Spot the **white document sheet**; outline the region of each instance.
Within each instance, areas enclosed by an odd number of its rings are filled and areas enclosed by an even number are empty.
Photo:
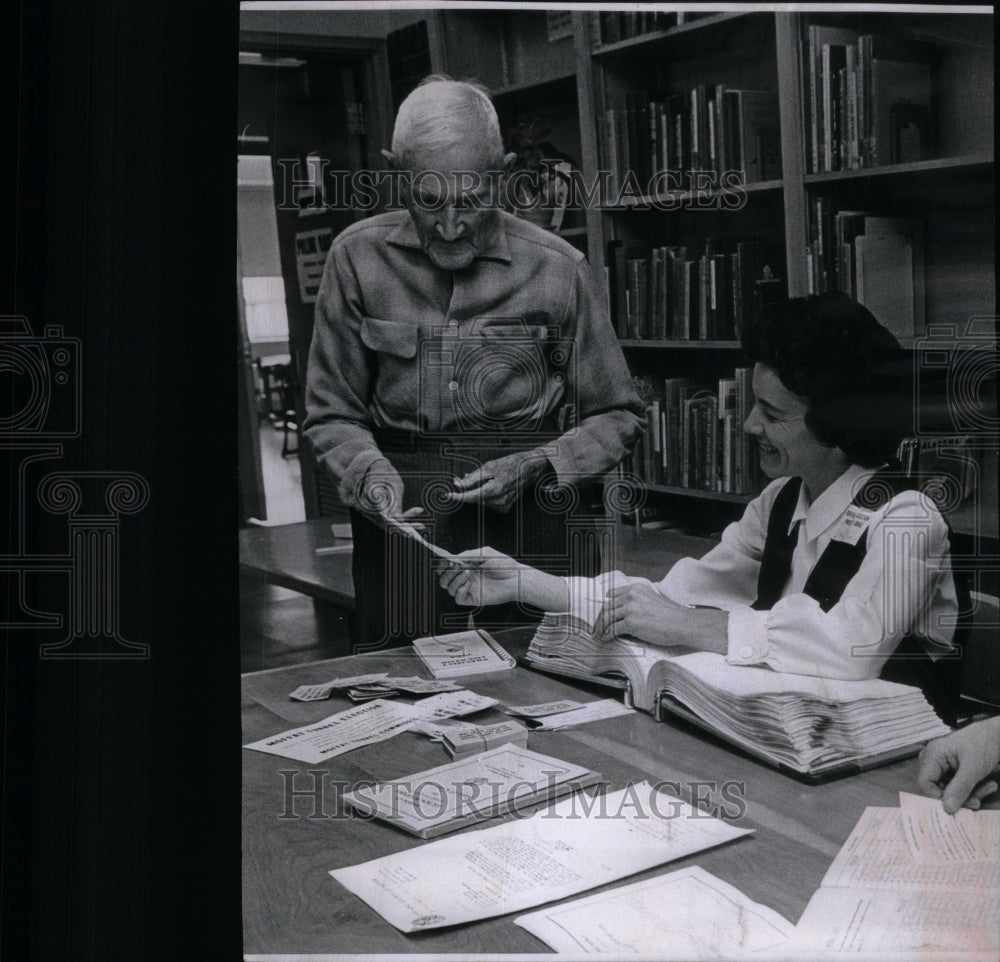
[[[591,797],[578,792],[525,819],[515,819],[493,827],[434,841],[399,853],[331,871],[331,875],[403,933],[463,923],[521,910],[563,898],[742,836],[750,833],[696,810],[678,798],[655,791],[643,781],[616,792]]]
[[[604,699],[588,703],[576,709],[548,715],[534,722],[532,727],[539,730],[557,730],[595,721],[634,713],[634,711],[615,699]]]
[[[961,864],[969,862],[1000,860],[1000,810],[979,810],[961,809],[952,815],[945,813],[941,800],[900,792],[900,804],[907,841],[913,858],[922,864]]]
[[[360,747],[393,737],[418,722],[432,721],[475,712],[495,704],[497,700],[466,691],[435,695],[414,705],[375,699],[309,725],[276,734],[246,745],[243,747],[314,764]]]
[[[944,953],[968,953],[995,959],[1000,946],[997,921],[1000,916],[1000,896],[997,892],[947,891],[898,891],[824,887],[815,893],[799,922],[788,946],[789,958],[819,959],[834,955],[844,955],[866,959],[885,954],[912,959],[918,955],[936,962]]]
[[[744,894],[696,865],[655,878],[632,884],[519,917],[514,921],[557,952],[574,956],[607,953],[616,957],[641,955],[675,959],[726,960],[768,952],[786,943],[795,928],[786,919],[767,907],[749,900]]]
[[[903,889],[914,891],[930,889],[975,889],[1000,888],[1000,864],[997,860],[966,863],[924,864],[913,858],[905,835],[902,810],[895,808],[868,807],[827,872],[823,882],[824,886],[860,888]]]

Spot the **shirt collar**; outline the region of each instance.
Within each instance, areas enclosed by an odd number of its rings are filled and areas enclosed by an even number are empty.
[[[476,255],[476,259],[488,259],[500,261],[509,264],[512,259],[504,217],[501,211],[500,216],[496,218],[496,228],[485,250],[481,251]],[[387,242],[397,246],[419,250],[423,250],[413,221],[408,212],[404,211],[397,227],[390,232],[387,237]]]
[[[800,488],[798,501],[791,523],[804,520],[805,536],[807,541],[813,541],[840,519],[862,484],[875,473],[875,469],[852,465],[824,491],[813,503],[809,504],[804,485]]]

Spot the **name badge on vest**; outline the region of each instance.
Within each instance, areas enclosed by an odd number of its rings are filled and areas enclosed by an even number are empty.
[[[852,545],[856,545],[862,535],[867,529],[874,511],[852,505],[848,507],[843,517],[832,535],[832,539]]]

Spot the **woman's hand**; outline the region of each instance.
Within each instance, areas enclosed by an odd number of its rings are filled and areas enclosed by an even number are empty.
[[[594,635],[599,641],[608,642],[617,638],[626,637],[661,646],[684,645],[724,653],[727,646],[728,612],[712,609],[696,609],[674,602],[649,584],[641,583],[612,588],[608,593],[601,613],[594,627]]]
[[[463,551],[455,556],[463,561],[462,565],[445,562],[439,576],[440,585],[461,605],[478,607],[516,601],[518,597],[520,574],[526,567],[505,554],[488,547]]]

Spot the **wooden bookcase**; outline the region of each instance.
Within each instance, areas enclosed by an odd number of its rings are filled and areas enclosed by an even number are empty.
[[[655,23],[636,13],[610,43],[602,12],[574,11],[571,37],[549,40],[547,11],[445,10],[435,13],[443,54],[437,69],[485,83],[493,93],[502,124],[509,126],[525,113],[547,110],[555,117],[562,149],[576,157],[589,184],[605,163],[607,111],[635,91],[684,93],[699,85],[776,92],[780,125],[780,175],[746,185],[740,209],[702,209],[689,189],[675,193],[676,210],[657,210],[646,196],[591,205],[576,213],[567,238],[587,253],[595,274],[610,276],[609,243],[641,248],[761,237],[776,243],[784,254],[783,283],[791,297],[810,293],[810,214],[821,197],[834,210],[861,210],[915,221],[921,233],[923,277],[919,326],[901,343],[911,351],[917,375],[914,430],[927,435],[972,434],[975,492],[947,512],[956,530],[997,545],[997,472],[993,38],[994,22],[989,14],[858,12],[745,12],[668,14]],[[921,44],[927,49],[933,101],[924,149],[919,160],[816,173],[811,158],[809,40],[813,26],[885,37],[898,44]],[[742,363],[738,339],[671,340],[624,337],[621,344],[632,372],[652,378],[688,376],[712,385]],[[647,502],[694,528],[712,531],[739,514],[751,496],[647,483]],[[943,350],[956,365],[938,367]]]

